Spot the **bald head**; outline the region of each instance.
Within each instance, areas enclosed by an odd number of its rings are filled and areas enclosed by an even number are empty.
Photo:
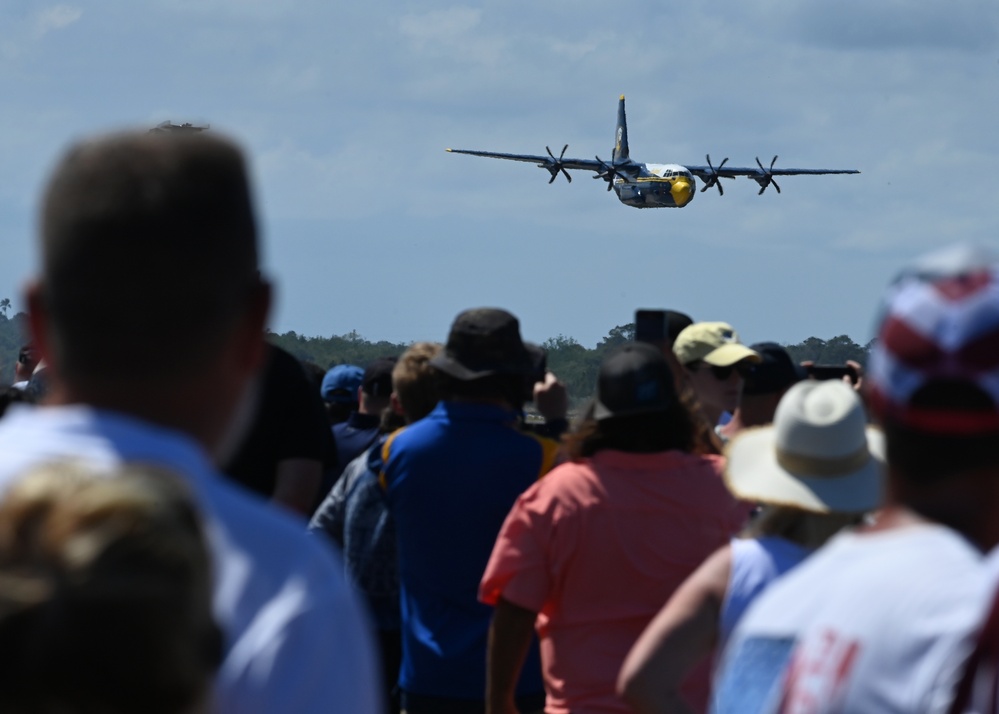
[[[88,140],[71,147],[56,167],[43,198],[41,221],[42,272],[39,297],[48,316],[49,347],[65,379],[138,375],[174,376],[195,368],[207,353],[219,346],[259,281],[256,227],[244,161],[240,150],[227,140],[208,134],[155,134],[135,132]]]

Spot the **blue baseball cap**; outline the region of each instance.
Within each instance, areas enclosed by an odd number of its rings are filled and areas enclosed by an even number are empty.
[[[335,366],[328,370],[323,379],[320,392],[323,400],[327,402],[341,404],[349,404],[357,401],[357,392],[362,383],[364,376],[364,371],[360,366],[344,364]]]

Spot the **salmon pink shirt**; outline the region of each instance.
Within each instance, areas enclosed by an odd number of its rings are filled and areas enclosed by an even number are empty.
[[[480,587],[480,600],[494,605],[500,598],[537,613],[536,628],[539,636],[547,696],[546,714],[630,711],[614,690],[622,662],[644,628],[688,575],[744,525],[747,509],[730,495],[721,478],[723,457],[691,455],[677,451],[643,454],[604,450],[585,460],[562,464],[521,495],[508,515],[497,540]],[[707,662],[686,682],[683,692],[695,710],[705,711],[708,697]]]

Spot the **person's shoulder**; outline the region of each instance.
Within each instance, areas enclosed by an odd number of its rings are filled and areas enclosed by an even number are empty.
[[[837,557],[841,560],[849,560],[862,564],[868,564],[873,575],[890,578],[886,571],[893,570],[910,573],[910,577],[932,577],[943,572],[948,572],[954,575],[964,572],[973,573],[984,572],[985,556],[961,534],[943,525],[932,523],[923,523],[880,530],[859,530],[840,534],[822,549],[828,558]],[[891,563],[889,568],[881,568],[882,563]],[[924,561],[927,567],[919,567]]]
[[[588,459],[560,463],[528,487],[517,499],[517,507],[528,511],[553,517],[563,518],[582,511],[583,504],[591,503],[595,500],[593,494],[601,489],[600,481]]]
[[[427,438],[422,420],[398,429],[385,437],[378,446],[378,454],[368,460],[380,458],[382,467],[388,462],[393,455],[398,453],[413,443],[418,444]]]
[[[338,557],[335,551],[307,533],[304,524],[298,517],[286,512],[218,475],[211,479],[203,490],[212,516],[229,537],[227,543],[250,555],[256,566],[276,571],[311,570],[337,570]]]
[[[219,710],[264,712],[286,710],[317,712],[328,710],[331,700],[351,711],[375,712],[380,708],[374,652],[367,615],[359,596],[348,583],[340,556],[326,540],[307,533],[301,520],[219,478],[206,492],[213,514],[206,530],[215,556],[216,582],[215,604],[228,634],[234,640],[218,683],[225,706]]]
[[[529,444],[532,449],[537,449],[538,455],[540,459],[539,472],[539,477],[548,474],[556,466],[560,452],[560,443],[557,441],[548,437],[540,435],[531,431],[524,431],[518,430],[516,433]]]
[[[848,531],[840,533],[775,582],[760,599],[779,612],[801,599],[833,603],[854,603],[870,611],[883,603],[885,612],[897,617],[909,609],[919,610],[925,603],[976,600],[985,587],[987,580],[981,554],[957,533],[943,526],[928,524],[869,533]]]

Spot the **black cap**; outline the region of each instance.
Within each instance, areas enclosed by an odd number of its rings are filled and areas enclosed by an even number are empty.
[[[750,395],[772,394],[782,392],[806,377],[805,370],[795,363],[785,348],[775,342],[761,342],[749,347],[761,357],[760,363],[747,363],[744,375],[743,394]]]
[[[430,361],[431,365],[448,375],[461,380],[470,380],[498,374],[525,375],[532,373],[534,361],[522,341],[517,318],[507,311],[494,308],[478,308],[464,311],[457,316],[453,324],[444,350]]]
[[[652,345],[635,342],[622,345],[611,352],[603,361],[600,368],[593,416],[598,421],[610,418],[665,411],[677,400],[674,379],[667,362],[661,351]]]
[[[374,397],[388,397],[392,392],[392,372],[398,360],[398,357],[383,357],[373,361],[366,366],[362,379],[361,388],[364,393]]]

